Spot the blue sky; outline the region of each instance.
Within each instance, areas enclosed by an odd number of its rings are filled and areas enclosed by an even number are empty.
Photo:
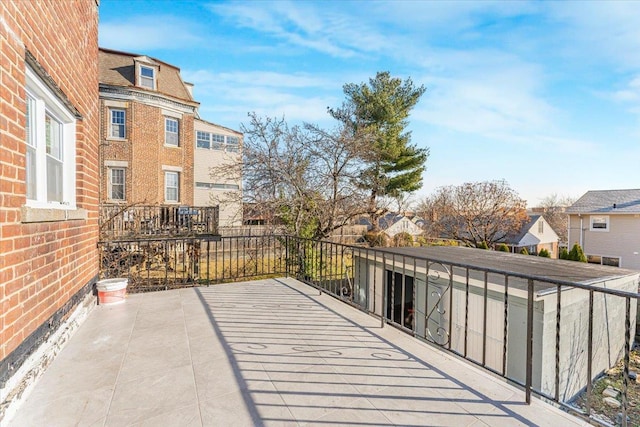
[[[247,112],[254,111],[263,116],[284,117],[292,124],[304,121],[331,128],[335,124],[325,110],[343,103],[342,84],[364,82],[382,70],[428,88],[409,120],[413,143],[430,149],[423,189],[413,197],[415,201],[433,192],[437,187],[475,181],[503,179],[532,207],[549,195],[578,197],[588,190],[640,188],[640,2],[442,1],[212,1],[130,1],[100,0],[99,46],[151,56],[179,67],[184,80],[194,83],[194,96],[201,104],[200,117],[237,130],[247,119]]]

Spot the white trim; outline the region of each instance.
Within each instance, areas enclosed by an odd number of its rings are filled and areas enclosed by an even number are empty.
[[[183,172],[183,168],[179,166],[166,165],[162,165],[161,167],[163,171],[179,172],[181,173]]]
[[[104,162],[105,166],[110,167],[116,167],[125,168],[129,166],[128,163],[128,161],[114,160],[105,160]]]
[[[108,100],[104,100],[104,105],[107,107],[111,107],[116,108],[125,109],[128,107],[128,103],[124,101]]]
[[[183,113],[174,110],[170,110],[163,108],[161,110],[161,114],[165,116],[174,118],[178,119],[182,119],[183,117]]]
[[[589,231],[598,232],[609,232],[610,230],[610,224],[609,215],[590,215],[589,220]],[[597,220],[595,219],[599,219],[603,220],[607,227],[603,228],[594,228],[594,220]]]
[[[36,208],[76,210],[76,118],[51,90],[44,83],[30,67],[25,66],[26,93],[34,99],[35,109],[32,113],[35,117],[36,129],[36,144],[36,170],[40,172],[36,190],[36,199],[26,199],[26,206]],[[46,113],[60,122],[62,137],[61,141],[63,169],[62,184],[62,202],[47,202],[46,169],[46,144],[42,141],[46,140],[44,123]]]

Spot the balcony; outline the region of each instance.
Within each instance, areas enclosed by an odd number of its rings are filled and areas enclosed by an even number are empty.
[[[101,241],[101,278],[128,277],[133,294],[121,306],[98,306],[49,369],[15,419],[17,425],[55,424],[120,425],[140,424],[213,425],[583,425],[604,420],[594,409],[594,379],[619,361],[623,366],[624,385],[619,398],[621,425],[636,425],[635,405],[629,401],[631,344],[635,331],[639,273],[622,269],[465,248],[410,248],[374,249],[274,235],[211,238],[204,236]]]
[[[523,391],[407,335],[394,327],[382,327],[379,320],[292,278],[277,278],[131,295],[123,305],[97,307],[52,364],[10,424],[14,426],[63,425],[297,426],[302,425],[346,426],[443,425],[454,426],[519,425],[579,426],[588,424],[537,399],[525,405]]]

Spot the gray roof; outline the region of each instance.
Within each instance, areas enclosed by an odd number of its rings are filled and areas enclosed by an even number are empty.
[[[449,246],[428,246],[426,247],[375,248],[378,250],[399,255],[412,256],[428,259],[432,261],[441,261],[445,263],[463,264],[472,267],[495,270],[507,273],[543,277],[560,281],[583,283],[592,283],[632,275],[638,275],[637,271],[607,266],[533,256],[463,247]],[[509,281],[509,287],[520,289],[526,289],[526,280],[512,277]],[[556,285],[537,281],[534,288],[538,292],[556,289]],[[490,282],[503,284],[505,279],[503,275],[490,274]],[[471,270],[470,273],[471,277],[482,280],[483,273]],[[407,259],[408,269],[413,268],[413,259]],[[465,274],[459,272],[455,274]]]
[[[575,213],[640,213],[640,189],[628,189],[626,190],[604,190],[588,191],[571,206],[565,211],[570,214]]]

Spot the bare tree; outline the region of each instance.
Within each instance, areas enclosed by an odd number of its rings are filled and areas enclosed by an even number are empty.
[[[280,225],[295,235],[312,238],[324,238],[365,210],[364,193],[354,182],[361,173],[361,164],[358,154],[364,141],[341,128],[328,131],[314,125],[307,124],[290,127],[284,119],[262,118],[251,112],[249,124],[241,128],[244,134],[243,163],[234,167],[226,166],[212,171],[212,173],[233,176],[241,172],[243,177],[243,201],[252,207],[253,213],[265,218],[272,224]]]
[[[568,242],[568,216],[565,211],[567,207],[571,206],[576,200],[574,197],[566,196],[559,196],[554,193],[544,198],[539,205],[534,211],[541,211],[542,215],[559,237],[561,242]]]
[[[526,204],[504,180],[468,183],[458,186],[440,187],[430,199],[430,204],[432,216],[438,237],[453,239],[465,242],[469,246],[478,247],[486,245],[490,246],[500,241],[509,235],[517,233],[528,218],[525,210]]]

